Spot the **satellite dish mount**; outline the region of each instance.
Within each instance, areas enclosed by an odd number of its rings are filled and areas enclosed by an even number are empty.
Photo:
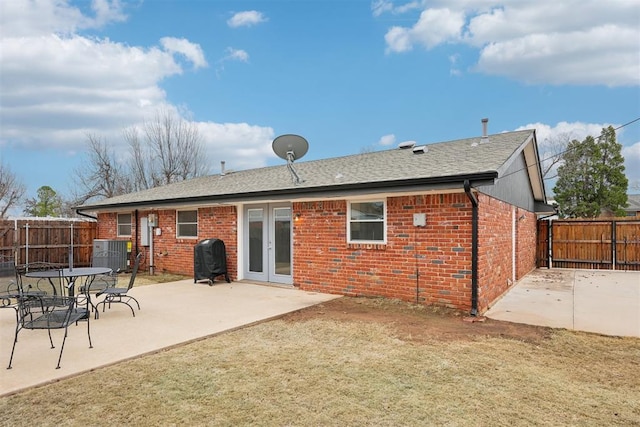
[[[272,146],[273,150],[277,156],[287,161],[287,166],[292,176],[294,184],[299,184],[304,182],[297,173],[293,165],[294,161],[303,157],[308,150],[308,143],[305,138],[297,135],[290,134],[286,134],[278,137],[273,141]]]

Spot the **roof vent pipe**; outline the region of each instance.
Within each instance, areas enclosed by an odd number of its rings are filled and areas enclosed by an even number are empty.
[[[225,176],[225,161],[221,161],[220,164],[221,162],[221,171],[220,175],[223,176]]]
[[[482,141],[485,142],[488,140],[488,118],[484,118],[481,120],[482,124]]]

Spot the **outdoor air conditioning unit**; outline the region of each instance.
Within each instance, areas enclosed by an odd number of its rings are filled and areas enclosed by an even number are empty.
[[[110,268],[114,271],[125,271],[129,270],[130,266],[129,256],[131,251],[131,242],[127,240],[119,240],[93,239],[93,253],[92,266],[106,267]]]

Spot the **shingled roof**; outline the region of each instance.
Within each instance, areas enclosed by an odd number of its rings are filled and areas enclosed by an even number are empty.
[[[503,133],[426,145],[424,152],[416,153],[413,148],[403,149],[399,148],[320,160],[295,162],[294,168],[303,181],[296,184],[286,164],[202,177],[89,203],[79,207],[79,211],[102,210],[124,207],[248,201],[252,199],[281,197],[298,198],[321,192],[348,192],[377,188],[384,189],[423,186],[440,186],[455,183],[459,184],[466,179],[478,184],[486,184],[501,176],[517,155],[521,153],[528,144],[535,143],[535,134],[533,129]]]
[[[631,195],[628,195],[628,207],[624,208],[625,211],[630,212],[640,212],[640,194],[635,194]]]

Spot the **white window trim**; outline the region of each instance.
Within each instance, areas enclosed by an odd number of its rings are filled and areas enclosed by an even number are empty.
[[[182,210],[176,211],[176,238],[179,239],[196,239],[198,238],[198,234],[199,214],[198,209],[184,209]],[[196,236],[183,236],[178,234],[180,229],[180,224],[195,224],[196,226]],[[191,222],[187,223],[180,223],[178,218],[180,212],[192,212],[195,211],[196,213],[196,221],[195,223]]]
[[[130,213],[120,213],[116,214],[116,233],[117,237],[130,237],[132,236],[133,224],[132,225],[133,215]],[[120,215],[128,215],[130,216],[129,227],[129,234],[120,234],[120,224],[125,225],[124,223],[120,223],[119,220]]]
[[[357,199],[347,201],[347,243],[352,244],[387,244],[387,198],[379,198],[377,199],[367,199],[363,200]],[[383,202],[383,240],[351,240],[351,207],[352,203],[373,203],[376,202]],[[370,222],[378,222],[376,221],[367,221]],[[368,222],[366,221],[360,221],[363,222]]]

